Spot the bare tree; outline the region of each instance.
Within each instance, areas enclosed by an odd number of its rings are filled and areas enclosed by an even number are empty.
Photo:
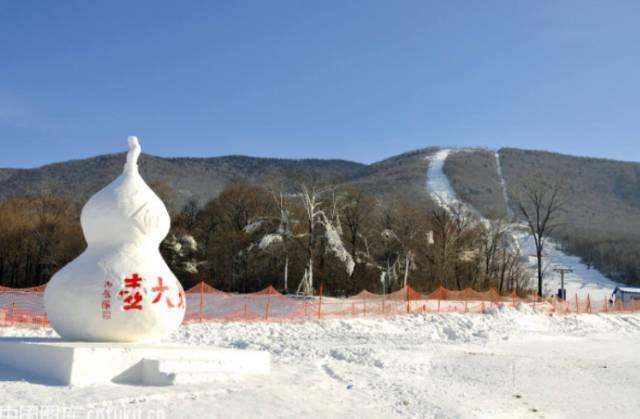
[[[558,216],[561,210],[560,193],[560,188],[558,184],[544,179],[544,177],[536,177],[537,180],[531,182],[525,186],[523,195],[518,204],[519,211],[524,218],[534,242],[537,262],[538,296],[542,296],[543,288],[543,268],[542,261],[544,248],[548,238],[559,225]]]
[[[482,288],[487,290],[491,285],[500,282],[502,285],[506,261],[509,257],[507,238],[508,225],[502,219],[497,219],[489,224],[484,232],[480,240],[480,252],[482,263],[482,277],[483,279]],[[499,275],[501,281],[496,280]]]
[[[465,242],[468,242],[472,231],[473,223],[472,219],[461,205],[457,205],[448,209],[438,208],[434,208],[431,215],[435,242],[434,251],[431,261],[436,267],[435,274],[439,284],[450,288],[454,285],[449,282],[455,280],[455,285],[460,291],[463,287],[460,276],[455,274],[455,267],[459,260],[464,257],[463,253],[465,249]]]
[[[183,228],[188,232],[192,232],[196,228],[198,220],[197,219],[200,210],[197,200],[191,199],[184,205],[181,211],[175,218],[174,224],[179,225]]]
[[[379,222],[380,235],[383,246],[381,255],[383,260],[381,281],[384,287],[385,284],[394,284],[398,279],[398,271],[401,257],[400,242],[395,231],[398,218],[396,209],[394,205],[383,206]]]
[[[266,236],[261,240],[260,248],[265,251],[268,251],[267,243],[276,242],[280,242],[282,251],[285,257],[283,272],[283,286],[285,293],[288,292],[289,258],[289,250],[288,243],[291,236],[291,226],[289,205],[286,194],[282,185],[277,186],[271,185],[269,189],[273,202],[278,213],[277,226],[276,232]],[[278,239],[276,240],[269,239],[269,237]]]
[[[321,255],[330,252],[344,264],[349,278],[351,278],[355,265],[354,257],[347,251],[342,241],[341,232],[340,212],[342,208],[342,195],[334,188],[320,187],[317,182],[301,183],[299,189],[299,195],[302,205],[303,212],[302,219],[303,232],[294,236],[302,242],[305,250],[307,262],[304,274],[297,291],[309,295],[313,294],[314,262],[317,253],[316,249],[318,236],[322,239]],[[326,198],[327,202],[323,203],[322,198]]]
[[[401,245],[401,252],[404,260],[403,265],[403,280],[402,284],[405,289],[408,285],[409,273],[415,265],[416,253],[417,248],[422,245],[425,232],[425,228],[422,224],[422,209],[411,206],[404,203],[398,207],[398,218],[395,231],[397,237]]]
[[[320,210],[320,223],[324,230],[321,243],[322,247],[323,255],[331,253],[334,256],[344,265],[348,277],[351,278],[355,268],[355,255],[352,255],[346,248],[343,242],[342,237],[343,232],[341,218],[341,214],[344,210],[345,202],[344,194],[335,187],[331,187],[328,191],[328,201],[326,205],[326,210]]]
[[[375,202],[373,198],[360,189],[347,189],[346,194],[346,204],[343,210],[343,218],[351,253],[357,263],[359,263],[358,252],[358,243],[364,240],[363,236],[363,230],[375,207]]]
[[[322,215],[321,204],[320,198],[324,191],[313,182],[311,185],[303,184],[300,185],[300,196],[304,211],[304,218],[305,232],[296,237],[305,239],[305,247],[307,263],[305,269],[303,277],[298,288],[298,292],[302,292],[307,295],[313,295],[313,264],[315,256],[315,247],[316,227],[319,223]]]

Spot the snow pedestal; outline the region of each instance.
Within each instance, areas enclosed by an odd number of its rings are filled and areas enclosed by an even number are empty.
[[[270,354],[266,352],[217,349],[174,344],[66,342],[58,339],[20,338],[1,338],[0,343],[0,363],[25,374],[25,378],[30,378],[49,384],[78,386],[95,385],[112,383],[156,386],[217,381],[230,377],[236,378],[256,374],[268,374],[270,370]]]

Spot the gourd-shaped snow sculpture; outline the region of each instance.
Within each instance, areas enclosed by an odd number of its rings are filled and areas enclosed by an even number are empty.
[[[88,247],[80,256],[54,275],[46,288],[44,300],[50,324],[61,337],[68,340],[130,342],[159,340],[174,331],[182,322],[185,312],[186,298],[182,287],[163,259],[159,251],[159,245],[170,230],[170,218],[165,206],[155,193],[150,189],[139,174],[137,162],[141,149],[136,137],[129,137],[129,150],[123,174],[89,200],[82,211],[81,222]]]

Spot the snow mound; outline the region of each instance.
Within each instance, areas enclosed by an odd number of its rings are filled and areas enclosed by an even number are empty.
[[[0,369],[0,407],[55,405],[61,401],[83,412],[99,406],[124,406],[141,410],[162,409],[167,417],[190,419],[208,417],[345,418],[402,418],[559,417],[588,418],[607,417],[612,410],[616,417],[634,417],[640,405],[635,401],[640,379],[630,372],[638,368],[636,349],[640,343],[640,314],[550,316],[528,311],[524,305],[522,309],[503,307],[488,310],[486,315],[453,313],[408,315],[382,319],[323,320],[304,323],[206,323],[183,326],[168,339],[173,342],[237,349],[258,349],[272,352],[272,375],[255,379],[222,381],[218,383],[155,388],[120,386],[103,386],[92,388],[71,388],[44,386],[37,382],[21,381],[18,372]],[[51,329],[23,329],[3,328],[0,334],[6,336],[55,336]],[[84,414],[77,417],[99,417]]]

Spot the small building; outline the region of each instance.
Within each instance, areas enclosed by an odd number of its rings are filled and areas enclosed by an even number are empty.
[[[640,301],[640,288],[628,287],[616,287],[613,292],[611,298],[611,302],[625,302],[637,300]]]

